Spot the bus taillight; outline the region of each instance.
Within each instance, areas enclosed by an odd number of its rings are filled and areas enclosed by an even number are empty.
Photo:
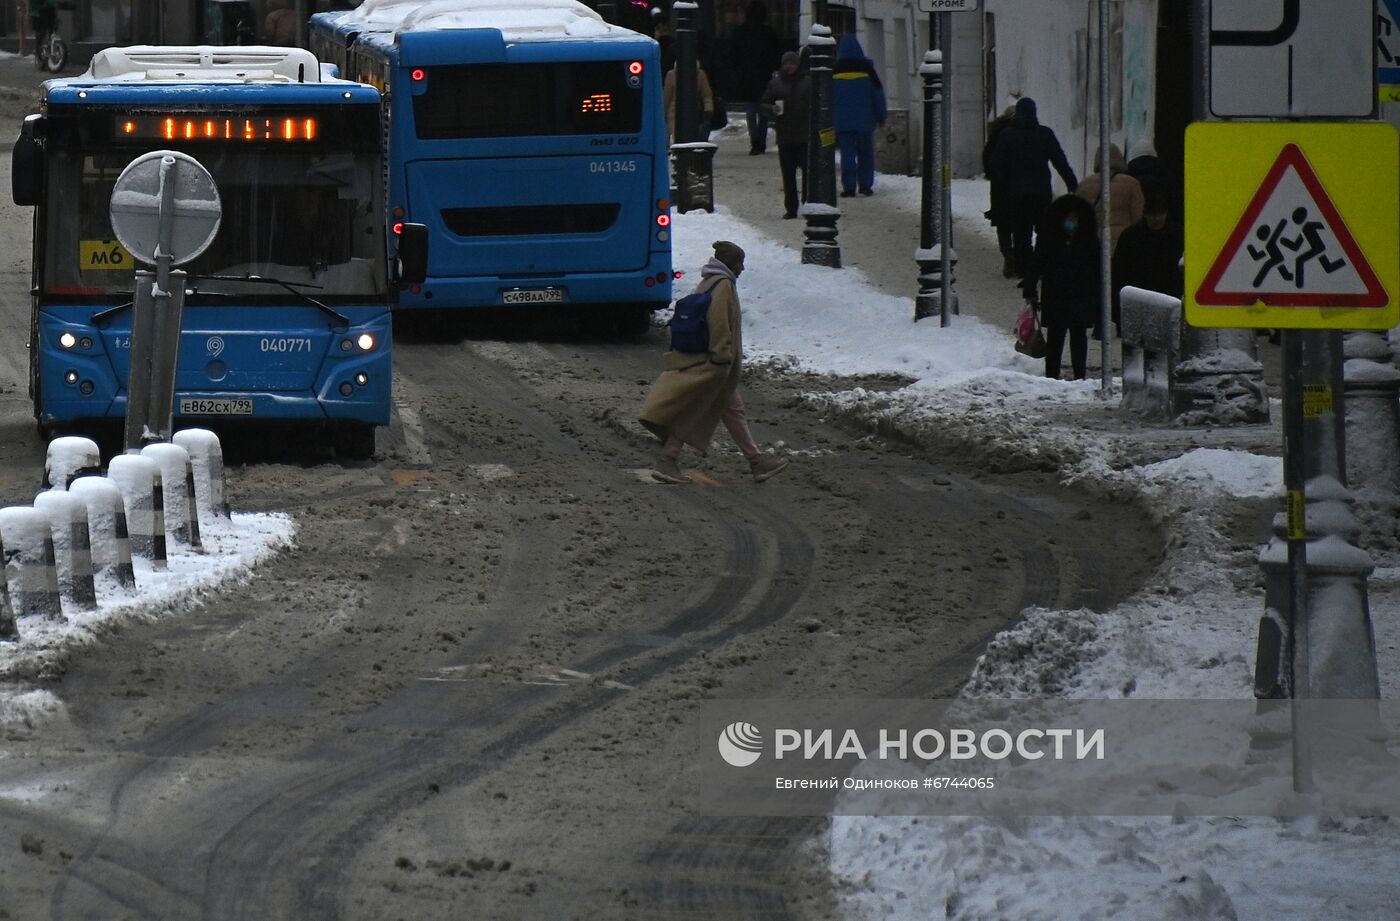
[[[424,69],[420,68],[416,68],[411,73],[412,80],[416,82],[422,82],[426,77],[426,73]]]
[[[643,64],[639,61],[633,61],[628,66],[628,71],[633,75],[640,75],[643,71]]]
[[[392,226],[392,232],[396,235],[401,235],[403,231],[403,222],[395,222]]]
[[[671,216],[667,213],[657,214],[656,221],[657,225],[661,227],[667,227],[671,222]]]

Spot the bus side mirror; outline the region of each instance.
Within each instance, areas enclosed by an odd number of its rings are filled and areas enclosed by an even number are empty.
[[[41,116],[31,115],[24,119],[19,137],[15,143],[12,155],[12,193],[15,204],[23,206],[33,206],[39,203],[42,191],[42,148],[37,137]]]
[[[403,223],[398,238],[398,280],[403,285],[421,284],[427,278],[429,245],[428,230],[425,224],[411,223]]]

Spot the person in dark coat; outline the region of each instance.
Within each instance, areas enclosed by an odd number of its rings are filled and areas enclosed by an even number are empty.
[[[781,43],[775,31],[767,22],[767,8],[763,0],[752,0],[746,10],[746,20],[734,34],[735,76],[740,101],[744,101],[746,118],[750,142],[750,155],[760,155],[766,152],[768,128],[768,119],[761,105],[763,95],[773,74],[779,66],[782,52]]]
[[[810,104],[810,78],[800,67],[800,55],[796,52],[788,52],[782,55],[780,70],[774,75],[762,97],[761,104],[765,111],[775,122],[785,206],[784,219],[796,219],[800,193],[806,184],[799,186],[797,174],[801,170],[805,181]]]
[[[1000,133],[992,158],[993,175],[1003,186],[1012,226],[1014,252],[1017,274],[1025,278],[1032,255],[1032,234],[1053,197],[1049,168],[1052,164],[1071,193],[1078,187],[1078,181],[1054,132],[1038,122],[1036,103],[1024,96],[1016,104],[1012,123]]]
[[[1184,247],[1184,227],[1170,218],[1168,199],[1156,185],[1149,187],[1143,220],[1124,230],[1112,259],[1112,319],[1116,330],[1120,323],[1120,291],[1126,285],[1181,298],[1184,288],[1181,264]]]
[[[1012,239],[1012,220],[1009,214],[1004,186],[994,172],[992,165],[992,156],[1001,133],[1010,124],[1015,112],[1014,106],[1010,106],[988,126],[987,139],[982,152],[983,173],[989,181],[990,193],[990,210],[984,214],[997,231],[999,250],[1003,256],[1003,278],[1015,278],[1016,272]]]
[[[1069,338],[1073,378],[1080,381],[1087,376],[1088,330],[1098,324],[1100,307],[1100,253],[1095,216],[1092,206],[1076,195],[1068,194],[1057,199],[1046,209],[1027,274],[1021,285],[1026,297],[1039,312],[1046,336],[1045,376],[1059,380],[1064,343]]]
[[[832,76],[832,104],[834,125],[841,162],[842,197],[852,197],[858,189],[862,195],[872,195],[875,174],[873,133],[877,125],[883,125],[887,116],[886,96],[872,61],[866,57],[855,33],[847,33],[840,38]]]
[[[1127,173],[1137,179],[1146,195],[1153,186],[1160,190],[1167,204],[1169,217],[1177,223],[1183,223],[1183,207],[1180,190],[1165,162],[1158,156],[1152,143],[1146,140],[1140,140],[1131,147],[1127,164]]]

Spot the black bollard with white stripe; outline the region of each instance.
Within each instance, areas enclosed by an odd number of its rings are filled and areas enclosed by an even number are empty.
[[[220,441],[214,432],[204,429],[193,428],[180,430],[172,438],[173,443],[185,448],[189,454],[194,473],[199,512],[207,516],[217,516],[225,520],[231,518],[225,485],[224,463]]]
[[[112,458],[108,467],[108,478],[117,485],[122,493],[133,556],[149,560],[156,570],[165,570],[167,566],[163,497],[160,468],[152,459],[137,454],[124,454]]]
[[[33,505],[34,509],[47,516],[51,528],[59,590],[65,604],[80,611],[90,611],[98,609],[90,543],[87,507],[82,499],[63,490],[51,490],[36,495]]]
[[[88,513],[90,541],[95,572],[114,581],[124,589],[134,588],[136,584],[124,502],[120,488],[105,476],[80,476],[69,484],[68,491],[85,502]]]
[[[194,482],[189,453],[179,445],[161,442],[149,444],[142,448],[141,456],[149,458],[159,464],[162,478],[166,532],[173,541],[196,550],[202,550],[197,511],[194,500]]]
[[[9,595],[8,583],[4,566],[0,564],[0,642],[7,641],[17,641],[19,637],[15,616]],[[3,540],[0,540],[0,561],[5,557]]]
[[[59,622],[64,619],[56,569],[51,527],[47,515],[30,507],[7,507],[0,510],[0,539],[5,549],[5,573],[15,617],[35,616]]]
[[[64,489],[73,478],[81,475],[101,472],[101,457],[98,445],[91,439],[75,436],[63,436],[52,440],[47,447],[43,487]]]

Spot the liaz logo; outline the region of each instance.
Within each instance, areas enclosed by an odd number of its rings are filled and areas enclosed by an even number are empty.
[[[735,722],[728,725],[719,736],[718,747],[721,757],[732,767],[747,767],[757,761],[762,753],[762,739],[760,731],[752,724],[745,722]]]
[[[225,343],[221,336],[211,336],[206,343],[206,348],[209,354],[216,358],[222,354],[225,349]]]

